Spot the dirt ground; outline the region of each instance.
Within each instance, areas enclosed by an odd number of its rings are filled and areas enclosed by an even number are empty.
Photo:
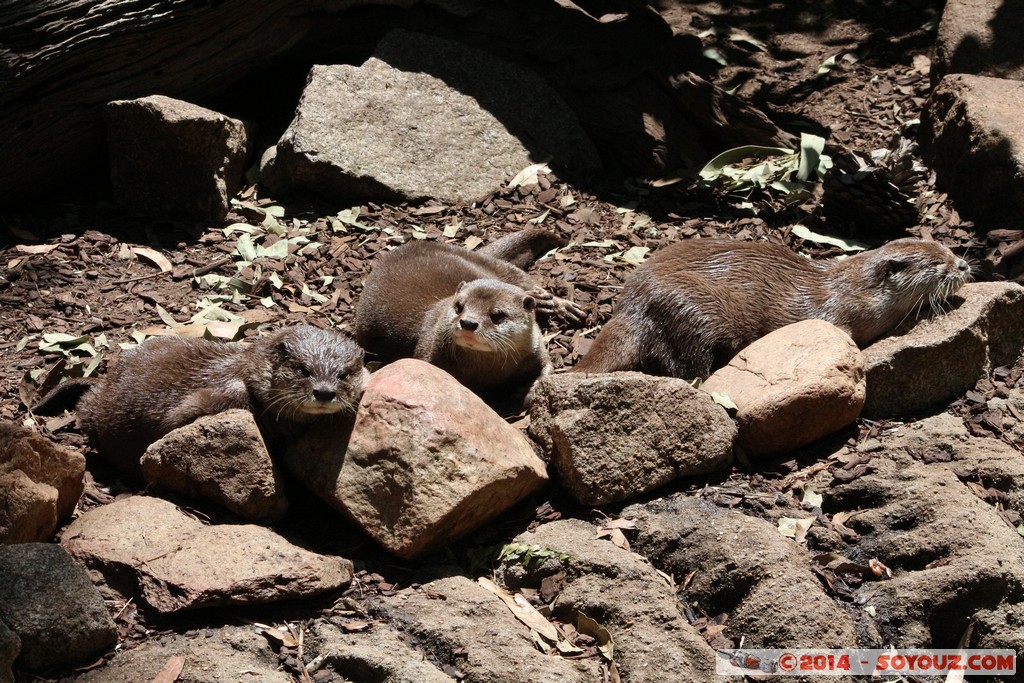
[[[113,204],[93,198],[64,199],[0,215],[0,420],[23,422],[40,384],[51,387],[61,373],[101,372],[122,346],[138,343],[140,333],[165,334],[171,322],[226,338],[245,338],[261,325],[315,321],[349,329],[362,281],[378,252],[411,238],[449,239],[470,247],[505,233],[538,224],[563,233],[570,244],[534,267],[554,294],[573,299],[590,313],[582,328],[551,320],[546,334],[555,368],[573,366],[608,316],[634,257],[698,234],[779,240],[814,256],[833,256],[839,249],[801,239],[790,230],[796,223],[826,235],[840,228],[822,213],[820,189],[796,207],[762,207],[758,214],[687,179],[666,183],[603,176],[582,188],[542,174],[539,184],[506,189],[476,204],[331,206],[321,200],[268,197],[258,186],[247,186],[224,225],[192,227],[161,220],[141,221],[121,214]],[[830,143],[868,158],[873,150],[890,148],[901,134],[912,138],[929,88],[929,55],[942,4],[934,0],[878,4],[869,2],[678,4],[654,3],[677,31],[699,33],[719,65],[713,81],[764,110],[787,130],[825,135]],[[871,241],[914,235],[933,236],[976,264],[982,280],[998,268],[992,255],[1001,242],[962,219],[927,171],[913,190],[919,224],[901,232],[853,235]],[[67,446],[87,448],[70,417],[37,418],[40,430]],[[584,514],[553,492],[551,501],[540,501],[539,519]],[[405,570],[379,555],[368,560],[378,579],[391,581]],[[771,490],[765,476],[734,473],[737,485]],[[119,488],[116,478],[90,459],[90,470],[98,482]],[[106,493],[91,485],[82,506],[86,508],[108,500]],[[239,250],[239,224],[247,225],[254,251]],[[486,533],[490,540],[502,533],[500,525]],[[862,438],[878,426],[864,424]],[[792,467],[780,462],[780,477]]]

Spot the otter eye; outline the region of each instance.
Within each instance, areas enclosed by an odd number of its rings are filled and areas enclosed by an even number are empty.
[[[490,318],[493,324],[498,324],[506,319],[507,315],[504,311],[495,311],[490,314]]]
[[[464,308],[464,304],[461,302],[455,302],[454,307],[454,309],[457,314],[461,314],[463,312]]]
[[[301,365],[297,368],[300,375],[307,378],[311,376],[312,374],[311,370],[305,366]]]
[[[347,369],[342,369],[338,374],[338,379],[342,381],[346,380],[350,374],[350,371]]]

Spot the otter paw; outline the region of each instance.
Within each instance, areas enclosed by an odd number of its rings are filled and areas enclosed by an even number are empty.
[[[564,319],[575,324],[579,324],[585,321],[587,317],[586,311],[571,301],[554,296],[554,310]]]

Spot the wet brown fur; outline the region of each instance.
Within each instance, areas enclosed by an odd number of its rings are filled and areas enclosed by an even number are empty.
[[[252,410],[269,447],[292,427],[310,422],[323,415],[355,410],[366,381],[362,349],[344,334],[304,325],[287,328],[250,343],[225,343],[185,337],[161,337],[149,339],[138,347],[124,352],[104,379],[90,383],[77,403],[78,423],[103,457],[125,471],[139,473],[139,460],[146,448],[160,437],[203,416],[237,408]],[[36,412],[56,403],[60,393],[79,393],[84,382],[78,381],[59,386],[36,405]]]
[[[811,261],[778,244],[699,239],[689,240],[662,249],[636,271],[625,285],[616,311],[574,371],[605,372],[632,370],[683,378],[706,377],[750,343],[776,329],[806,319],[825,319],[848,333],[862,347],[891,330],[923,304],[934,306],[958,289],[970,276],[969,264],[938,243],[912,239],[897,240],[873,250],[830,262]]]
[[[387,363],[407,356],[423,359],[445,369],[463,384],[489,399],[491,394],[515,392],[549,369],[549,361],[536,319],[537,311],[548,313],[558,311],[570,318],[580,318],[582,312],[570,303],[552,296],[540,287],[519,265],[528,266],[541,254],[565,242],[547,231],[527,230],[511,234],[477,252],[435,241],[412,241],[382,256],[375,262],[356,307],[356,336],[361,345]]]

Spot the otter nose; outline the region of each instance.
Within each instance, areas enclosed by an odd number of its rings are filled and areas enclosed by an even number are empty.
[[[460,328],[464,330],[471,331],[475,331],[479,327],[479,323],[477,321],[465,318],[462,318],[459,322]]]
[[[313,396],[317,401],[326,402],[333,400],[336,396],[336,391],[329,389],[317,388],[313,390]]]
[[[962,259],[958,259],[956,264],[959,271],[963,273],[970,273],[970,265],[966,260]]]

